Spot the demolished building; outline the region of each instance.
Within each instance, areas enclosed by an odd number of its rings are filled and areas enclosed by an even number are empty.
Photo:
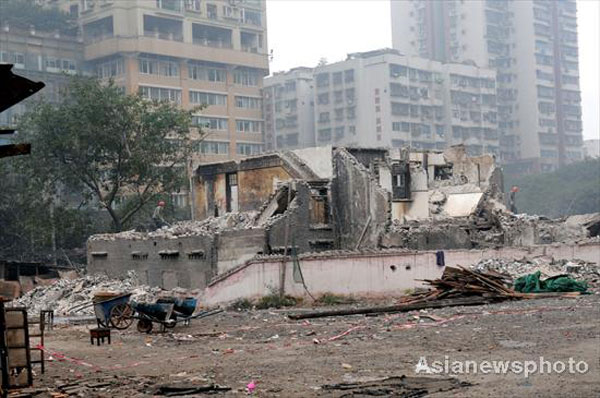
[[[564,223],[510,214],[503,205],[502,174],[492,155],[468,157],[463,146],[452,147],[442,152],[423,152],[404,149],[340,148],[326,146],[251,157],[241,160],[200,165],[196,171],[194,197],[195,222],[184,222],[149,233],[131,231],[91,236],[88,242],[88,270],[92,273],[105,273],[113,277],[122,276],[129,270],[137,271],[142,283],[165,288],[205,288],[259,258],[276,258],[283,255],[306,257],[321,252],[321,257],[337,253],[384,252],[496,248],[504,246],[525,246],[556,241],[564,237]],[[568,238],[583,239],[590,235],[588,230],[575,222],[568,233]]]

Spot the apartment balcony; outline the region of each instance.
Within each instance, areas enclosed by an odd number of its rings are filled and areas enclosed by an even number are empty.
[[[193,40],[193,44],[206,47],[219,48],[232,49],[234,45],[230,42],[225,41],[221,40],[216,40],[205,37],[195,37]],[[243,47],[241,51],[244,51]]]
[[[145,31],[143,36],[150,37],[151,37],[163,40],[176,41],[183,41],[183,35],[180,33],[169,32],[151,31]]]
[[[268,59],[266,54],[259,54],[244,52],[227,47],[213,47],[207,46],[201,51],[198,50],[198,44],[170,40],[159,37],[138,37],[134,36],[124,37],[119,36],[111,38],[85,46],[84,55],[86,61],[92,60],[120,53],[143,53],[158,54],[177,58],[194,59],[209,60],[214,62],[244,66],[261,69],[268,69]]]

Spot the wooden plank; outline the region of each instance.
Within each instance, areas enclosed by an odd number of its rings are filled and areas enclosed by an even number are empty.
[[[491,302],[507,299],[503,297],[490,297],[486,298],[482,297],[468,297],[466,298],[461,298],[430,301],[421,301],[412,303],[382,307],[371,307],[351,309],[311,312],[287,315],[289,318],[294,320],[335,316],[357,315],[364,314],[384,313],[403,312],[431,308],[438,308],[456,306],[478,305],[487,304]]]
[[[6,311],[5,320],[7,329],[8,328],[23,328],[25,324],[24,316],[22,312],[20,311],[11,311],[11,310],[7,308]]]
[[[17,374],[11,373],[10,380],[10,386],[13,388],[24,387],[28,387],[29,385],[28,380],[27,369],[23,369]]]
[[[14,347],[21,347],[26,345],[25,336],[25,331],[22,329],[10,329],[6,331],[6,343],[9,348]]]
[[[25,348],[8,348],[8,364],[9,368],[23,367],[27,367],[28,363],[27,359],[28,357],[28,350]]]

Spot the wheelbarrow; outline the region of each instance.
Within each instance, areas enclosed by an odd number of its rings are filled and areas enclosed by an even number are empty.
[[[142,333],[150,333],[153,328],[153,323],[159,323],[163,327],[163,331],[167,328],[171,328],[175,326],[178,320],[172,318],[174,306],[175,306],[173,302],[148,304],[149,303],[140,303],[132,301],[131,306],[136,314],[135,318],[138,319],[137,330]]]
[[[139,332],[146,333],[150,333],[153,328],[153,323],[157,323],[161,325],[163,331],[174,327],[182,321],[184,325],[188,325],[192,319],[198,319],[217,314],[224,310],[219,309],[208,311],[204,311],[194,314],[198,299],[191,297],[183,299],[169,298],[161,298],[157,300],[155,304],[149,304],[132,302],[132,306],[137,315],[134,317],[138,319],[137,328]]]
[[[129,303],[132,293],[126,293],[107,298],[104,295],[102,298],[94,299],[93,305],[98,327],[113,327],[120,330],[126,329],[133,323],[134,317],[134,311]]]

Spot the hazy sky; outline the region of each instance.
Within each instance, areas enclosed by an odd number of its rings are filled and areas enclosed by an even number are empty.
[[[270,66],[271,72],[286,70],[298,66],[315,66],[322,57],[331,62],[345,59],[347,53],[371,50],[392,46],[391,27],[390,0],[267,0],[268,45],[273,51],[273,59]],[[578,0],[578,13],[580,60],[580,81],[582,96],[584,138],[600,138],[600,123],[599,119],[600,107],[600,63],[599,59],[600,47],[600,0]]]

